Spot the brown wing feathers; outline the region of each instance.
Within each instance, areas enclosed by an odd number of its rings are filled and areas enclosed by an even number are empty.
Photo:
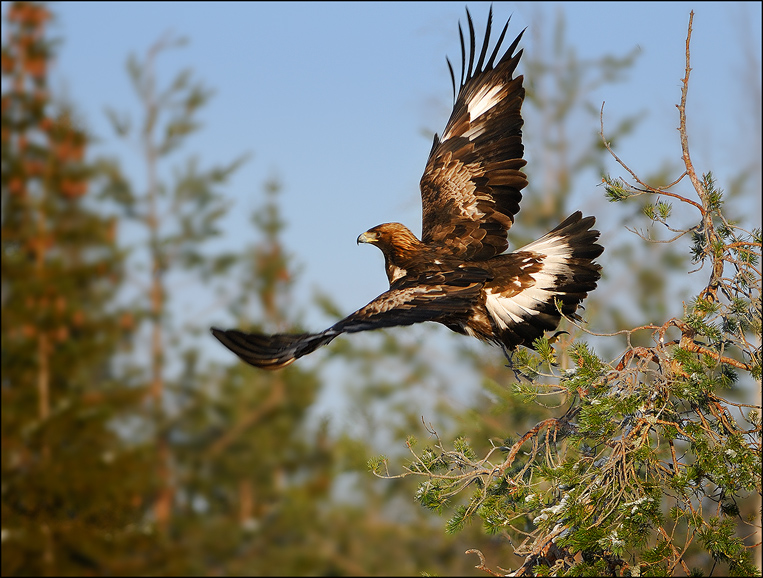
[[[477,260],[487,259],[506,250],[508,246],[506,235],[519,208],[521,189],[527,185],[526,177],[519,169],[525,165],[523,158],[521,105],[524,97],[521,77],[512,77],[522,53],[513,54],[522,35],[521,33],[493,67],[509,23],[504,27],[489,60],[485,63],[490,37],[492,12],[489,16],[484,42],[475,67],[476,40],[472,20],[467,10],[470,43],[469,60],[467,67],[463,32],[459,25],[462,53],[462,65],[459,89],[451,116],[441,138],[436,137],[421,184],[423,210],[422,241],[440,244],[460,257]],[[452,65],[448,64],[455,93],[455,78]]]
[[[364,307],[340,321],[321,333],[281,334],[270,335],[212,328],[213,335],[238,356],[249,364],[266,369],[279,369],[285,367],[297,359],[328,343],[340,334],[357,332],[395,326],[404,326],[426,321],[466,321],[471,308],[480,294],[483,282],[490,277],[485,270],[465,267],[451,272],[437,272],[410,279],[407,284],[400,284],[379,296]]]
[[[268,335],[256,333],[248,333],[236,330],[223,330],[216,328],[211,328],[212,334],[224,345],[248,364],[265,369],[275,370],[285,367],[298,358],[311,352],[334,339],[339,334],[330,330],[315,334],[278,334]]]

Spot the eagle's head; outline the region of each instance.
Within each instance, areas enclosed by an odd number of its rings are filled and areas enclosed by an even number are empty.
[[[400,223],[384,223],[373,228],[361,234],[357,239],[357,243],[368,243],[377,245],[384,253],[403,254],[416,250],[420,247],[421,243],[409,229]]]
[[[412,268],[416,269],[416,263],[423,264],[421,257],[425,247],[408,228],[399,223],[384,223],[373,228],[360,235],[357,240],[358,244],[363,243],[368,243],[376,245],[384,253],[387,276],[391,284],[407,274]]]

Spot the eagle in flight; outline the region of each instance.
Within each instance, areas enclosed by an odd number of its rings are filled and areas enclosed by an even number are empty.
[[[462,62],[457,95],[453,66],[448,62],[456,102],[441,137],[435,136],[420,185],[423,211],[421,240],[400,223],[383,223],[361,234],[356,241],[375,245],[384,253],[389,289],[360,309],[321,332],[269,335],[211,328],[215,338],[252,366],[273,370],[282,368],[343,334],[430,321],[441,323],[450,329],[502,347],[505,354],[521,345],[531,347],[533,340],[558,327],[562,313],[571,316],[599,280],[601,267],[593,261],[604,249],[596,242],[600,233],[592,228],[596,219],[575,212],[548,234],[508,254],[507,232],[513,223],[528,179],[520,170],[526,163],[523,156],[521,107],[524,99],[523,76],[514,76],[522,51],[515,53],[522,32],[499,58],[499,54],[509,22],[504,27],[492,52],[488,54],[492,16],[491,8],[482,48],[476,53],[474,27],[467,9],[470,48],[467,56],[463,32],[459,24]]]

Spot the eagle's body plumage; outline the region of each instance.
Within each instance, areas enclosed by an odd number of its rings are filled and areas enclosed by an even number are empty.
[[[421,241],[401,223],[384,223],[360,235],[357,242],[374,243],[383,252],[390,288],[367,305],[321,333],[261,335],[232,330],[211,329],[216,338],[249,364],[268,369],[279,369],[345,333],[432,321],[441,323],[451,330],[499,345],[506,351],[525,345],[558,326],[561,316],[554,301],[558,301],[564,315],[572,315],[600,278],[600,266],[593,261],[604,249],[596,243],[599,233],[591,228],[595,219],[576,212],[548,234],[522,248],[506,254],[508,235],[528,180],[520,170],[525,164],[523,157],[521,105],[524,97],[523,76],[513,77],[522,52],[514,53],[522,33],[496,63],[499,50],[508,26],[507,22],[491,55],[486,58],[491,26],[491,13],[480,55],[476,56],[473,24],[469,16],[469,65],[461,32],[462,60],[461,78],[454,108],[441,138],[436,136],[420,183],[423,212]],[[455,76],[448,61],[455,89]]]

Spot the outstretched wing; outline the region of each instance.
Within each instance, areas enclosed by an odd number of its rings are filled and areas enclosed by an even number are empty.
[[[328,343],[342,333],[350,333],[395,326],[403,326],[425,321],[436,321],[454,325],[467,320],[471,307],[480,295],[483,284],[489,278],[489,274],[479,268],[465,267],[452,272],[432,273],[397,284],[362,308],[321,333],[283,334],[268,335],[212,328],[212,333],[220,342],[246,362],[254,366],[266,369],[278,369]]]
[[[526,177],[519,169],[525,165],[523,158],[521,105],[524,97],[523,76],[512,77],[523,51],[513,54],[523,33],[518,36],[500,59],[495,63],[508,26],[507,22],[490,56],[486,61],[492,18],[492,8],[489,15],[483,46],[475,65],[476,46],[473,23],[467,8],[470,44],[467,67],[463,33],[459,24],[462,56],[460,85],[452,113],[441,138],[436,135],[426,168],[420,184],[423,209],[422,241],[444,245],[456,255],[468,259],[477,260],[488,259],[508,249],[507,233],[519,208],[522,190],[527,184]],[[455,96],[455,76],[448,60]]]

